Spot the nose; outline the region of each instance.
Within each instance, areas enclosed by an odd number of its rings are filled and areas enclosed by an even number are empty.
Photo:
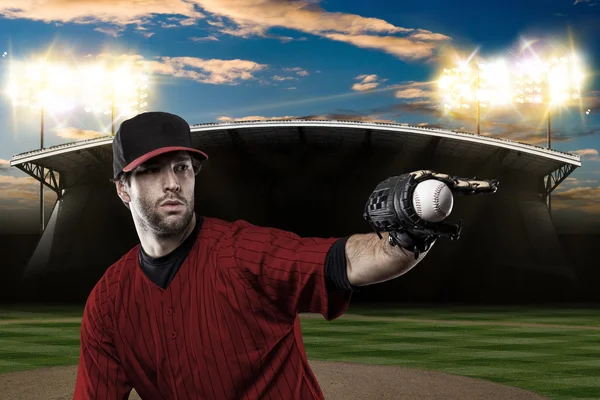
[[[179,179],[176,173],[172,169],[168,168],[167,167],[167,171],[164,177],[164,190],[167,191],[171,191],[178,192],[180,189]]]

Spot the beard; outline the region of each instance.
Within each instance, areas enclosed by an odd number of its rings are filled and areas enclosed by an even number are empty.
[[[194,212],[194,202],[192,198],[190,201],[178,196],[166,196],[156,201],[150,199],[143,196],[137,200],[136,209],[144,224],[158,237],[169,237],[183,232],[188,227],[192,220]],[[184,210],[173,213],[160,213],[160,204],[168,199],[182,201]]]

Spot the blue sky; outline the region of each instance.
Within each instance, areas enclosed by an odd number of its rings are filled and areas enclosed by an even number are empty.
[[[583,164],[557,191],[553,203],[555,221],[561,232],[600,231],[600,85],[596,76],[600,63],[600,0],[563,0],[509,1],[489,3],[474,1],[375,1],[179,0],[148,0],[141,7],[131,0],[19,2],[0,0],[0,55],[0,82],[5,89],[10,65],[43,54],[74,64],[99,56],[134,60],[152,72],[147,109],[176,112],[192,123],[212,122],[246,118],[311,117],[393,121],[437,126],[474,132],[476,128],[474,114],[443,115],[435,84],[443,67],[456,56],[467,56],[477,49],[483,59],[503,57],[513,61],[526,41],[534,43],[530,50],[549,48],[568,50],[573,46],[586,64],[586,80],[580,104],[553,111],[553,148],[581,154]],[[8,95],[0,95],[0,224],[6,228],[20,217],[18,231],[36,231],[38,186],[30,178],[7,166],[12,155],[39,147],[39,115],[34,111],[14,110]],[[541,107],[497,109],[483,114],[481,133],[545,146],[545,119]],[[109,117],[78,110],[65,114],[51,114],[46,116],[46,147],[109,133]]]

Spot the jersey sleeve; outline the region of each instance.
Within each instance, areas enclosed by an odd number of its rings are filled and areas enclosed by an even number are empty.
[[[73,400],[112,399],[125,400],[129,398],[130,393],[133,388],[121,365],[106,323],[107,318],[106,311],[110,302],[104,293],[102,279],[92,291],[85,305],[80,333],[80,356]]]
[[[229,245],[224,245],[224,251],[228,253],[229,268],[234,270],[234,275],[238,277],[238,284],[242,290],[250,290],[262,299],[266,299],[282,313],[292,320],[301,312],[321,314],[328,322],[342,315],[349,305],[352,293],[348,290],[328,290],[325,277],[325,262],[328,253],[338,238],[301,237],[291,232],[273,228],[255,226],[245,221],[236,221],[233,226]]]

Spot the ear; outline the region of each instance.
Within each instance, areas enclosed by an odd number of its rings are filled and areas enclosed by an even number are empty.
[[[131,202],[131,198],[129,194],[128,189],[121,181],[117,181],[116,184],[117,194],[126,205]]]

